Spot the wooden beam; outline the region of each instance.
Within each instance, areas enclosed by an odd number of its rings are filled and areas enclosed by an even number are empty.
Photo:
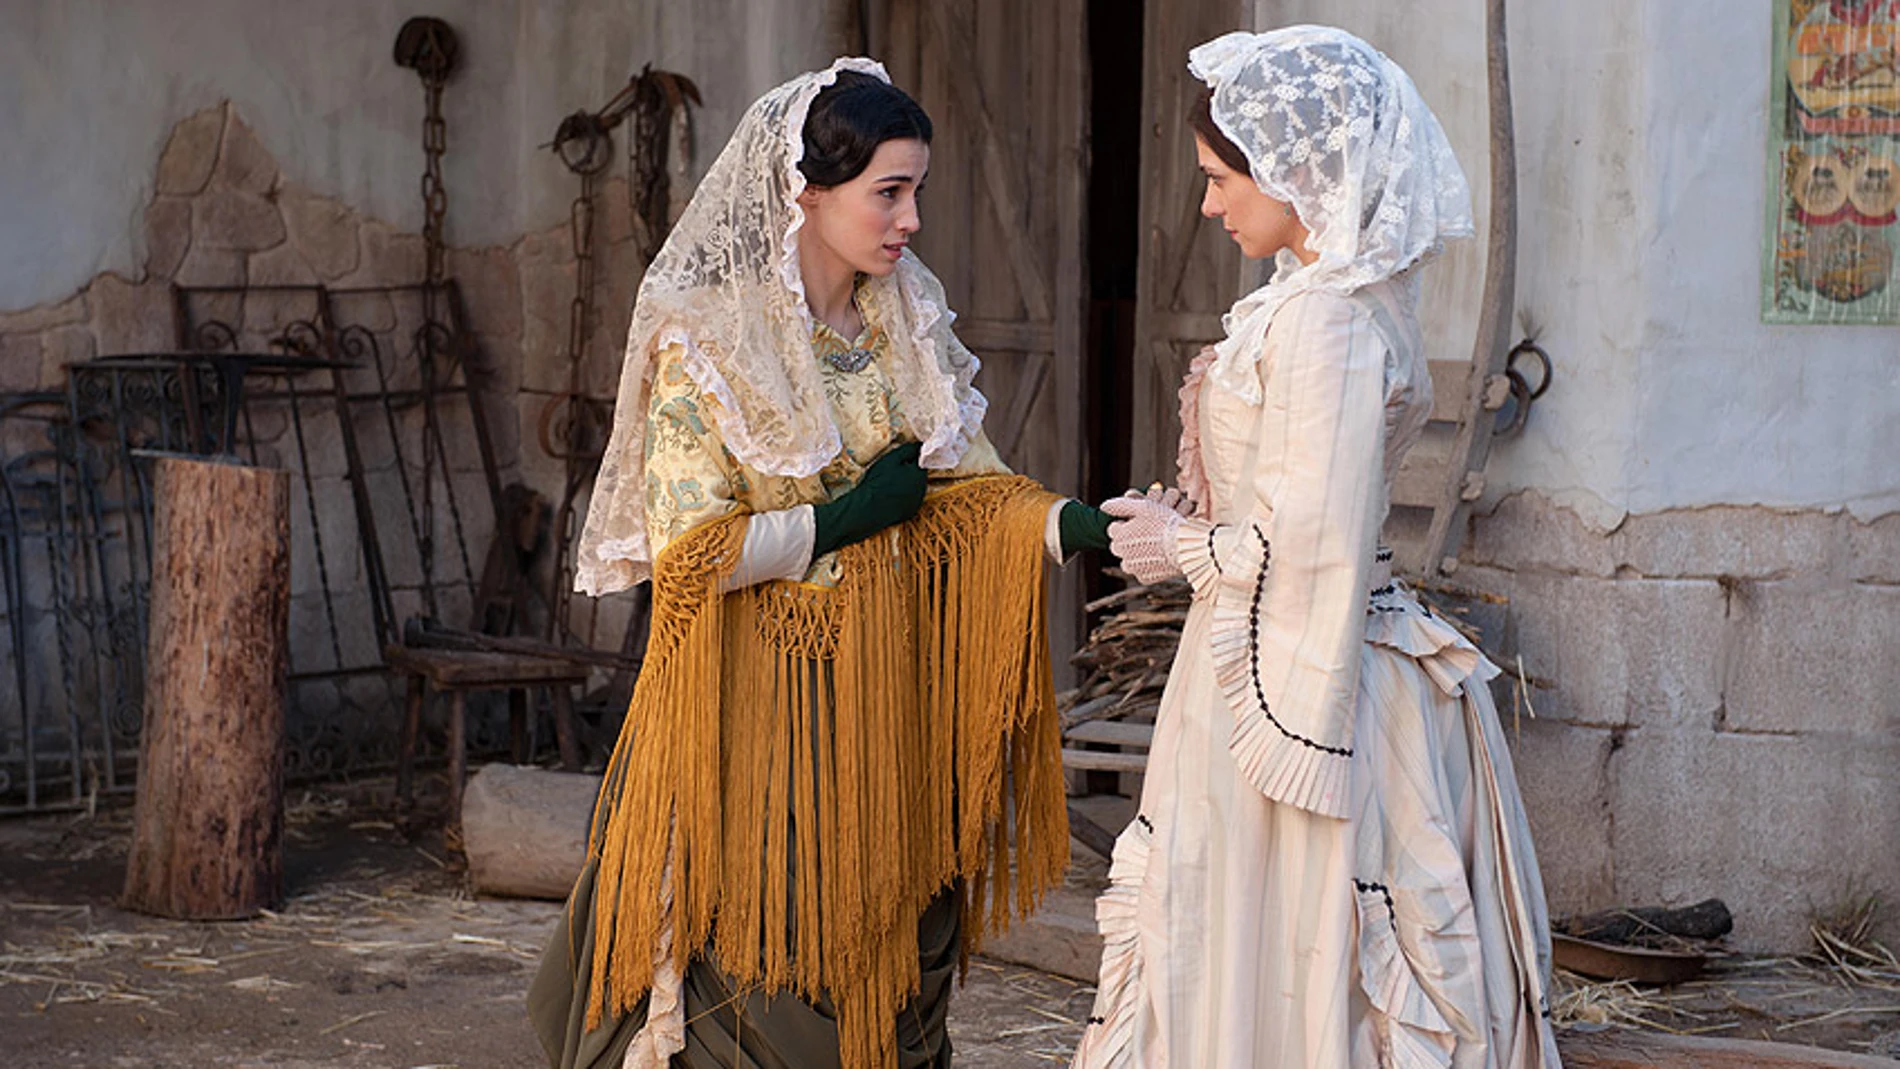
[[[1094,770],[1124,772],[1144,772],[1148,755],[1063,749],[1062,754],[1062,763],[1065,768],[1076,770]]]
[[[1200,86],[1187,72],[1181,57],[1194,45],[1254,20],[1253,4],[1232,0],[1189,0],[1144,5],[1140,144],[1139,269],[1137,273],[1129,462],[1132,475],[1141,482],[1155,475],[1172,478],[1177,430],[1176,397],[1185,363],[1173,340],[1204,342],[1221,338],[1217,314],[1232,302],[1240,276],[1238,250],[1201,217],[1199,179],[1186,112]],[[1166,319],[1183,311],[1207,316],[1191,328],[1168,324]]]
[[[1115,834],[1103,828],[1071,802],[1068,806],[1070,833],[1075,840],[1105,859],[1112,859]]]
[[[1089,175],[1090,73],[1086,43],[1089,39],[1089,5],[1083,0],[1056,0],[1054,44],[1057,64],[1055,177],[1056,231],[1054,342],[1048,362],[1059,470],[1047,474],[1057,491],[1087,497],[1090,480],[1086,410],[1093,356],[1086,351],[1091,282],[1086,254]],[[1049,631],[1057,686],[1073,685],[1075,671],[1068,658],[1085,640],[1088,622],[1081,606],[1086,599],[1085,578],[1081,568],[1062,568],[1053,581]]]
[[[1151,747],[1154,729],[1153,723],[1100,720],[1079,724],[1062,733],[1066,742],[1083,742],[1146,748]]]
[[[1426,433],[1407,452],[1392,482],[1390,500],[1391,505],[1439,510],[1446,502],[1446,484],[1452,460],[1449,450],[1454,442],[1442,432]]]
[[[1009,408],[999,435],[993,438],[999,454],[1007,461],[1014,456],[1029,422],[1029,418],[1050,374],[1051,357],[1045,354],[1037,354],[1026,381],[1020,381],[1011,398]],[[1013,467],[1021,468],[1019,464],[1011,462]]]
[[[1664,1034],[1614,1029],[1591,1033],[1568,1031],[1560,1033],[1559,1048],[1566,1069],[1893,1069],[1893,1060],[1789,1044]]]
[[[1492,423],[1483,402],[1488,378],[1504,370],[1515,313],[1517,197],[1514,129],[1510,90],[1505,0],[1486,0],[1488,103],[1490,118],[1490,217],[1482,309],[1472,362],[1474,370],[1466,383],[1464,415],[1445,476],[1442,504],[1434,515],[1426,537],[1423,572],[1428,579],[1450,569],[1468,507],[1466,472],[1482,472],[1492,439]]]
[[[1469,386],[1472,364],[1465,360],[1433,360],[1428,363],[1433,392],[1432,421],[1455,423],[1463,416],[1469,400]]]
[[[967,347],[981,355],[994,352],[1052,353],[1056,351],[1057,326],[1049,322],[958,317],[954,327],[955,334]]]

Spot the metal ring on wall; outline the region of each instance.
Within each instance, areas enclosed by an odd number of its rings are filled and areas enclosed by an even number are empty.
[[[1508,382],[1511,401],[1500,413],[1501,422],[1493,429],[1496,436],[1514,436],[1522,431],[1527,422],[1533,403],[1547,392],[1553,378],[1553,364],[1547,352],[1532,339],[1526,337],[1512,349],[1507,358],[1504,374]],[[1536,385],[1532,386],[1525,373],[1518,368],[1519,359],[1529,355],[1540,365]]]

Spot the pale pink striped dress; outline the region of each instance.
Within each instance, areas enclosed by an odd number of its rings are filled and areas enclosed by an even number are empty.
[[[1414,314],[1415,284],[1401,277],[1346,296],[1308,291],[1276,311],[1259,365],[1263,399],[1255,406],[1196,374],[1184,389],[1184,487],[1206,503],[1206,523],[1184,523],[1178,549],[1195,596],[1159,715],[1138,819],[1118,839],[1109,890],[1097,907],[1106,945],[1096,1009],[1074,1064],[1081,1069],[1345,1069],[1349,1067],[1553,1067],[1559,1064],[1546,1012],[1548,937],[1544,899],[1528,828],[1487,684],[1498,669],[1393,580],[1377,544],[1391,478],[1430,410],[1430,384]]]

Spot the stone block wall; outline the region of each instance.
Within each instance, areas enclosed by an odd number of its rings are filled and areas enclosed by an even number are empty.
[[[1613,532],[1592,531],[1575,514],[1533,491],[1512,495],[1475,520],[1456,580],[1509,598],[1508,621],[1492,646],[1542,684],[1528,692],[1535,719],[1513,714],[1525,704],[1519,695],[1499,693],[1554,913],[1722,897],[1736,913],[1736,945],[1782,953],[1806,948],[1808,919],[1856,894],[1881,893],[1900,932],[1900,664],[1900,513],[1863,524],[1847,513],[1720,506],[1629,517]]]

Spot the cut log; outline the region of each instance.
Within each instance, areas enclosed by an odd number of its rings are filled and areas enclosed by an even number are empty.
[[[1789,1044],[1705,1037],[1679,1036],[1619,1029],[1590,1033],[1568,1031],[1559,1033],[1559,1049],[1566,1069],[1893,1069],[1893,1060]]]
[[[1705,940],[1721,938],[1733,930],[1733,917],[1721,899],[1709,899],[1690,906],[1672,909],[1653,907],[1619,909],[1567,919],[1556,926],[1565,934],[1598,942],[1618,944],[1640,943],[1663,936]]]
[[[602,777],[491,763],[471,777],[464,792],[462,807],[463,845],[473,886],[480,893],[511,897],[560,900],[567,897],[585,862],[589,828]]]
[[[172,918],[200,920],[245,918],[282,901],[282,780],[289,610],[289,473],[184,457],[156,459],[153,559],[144,717],[133,829],[123,900],[127,908]]]

